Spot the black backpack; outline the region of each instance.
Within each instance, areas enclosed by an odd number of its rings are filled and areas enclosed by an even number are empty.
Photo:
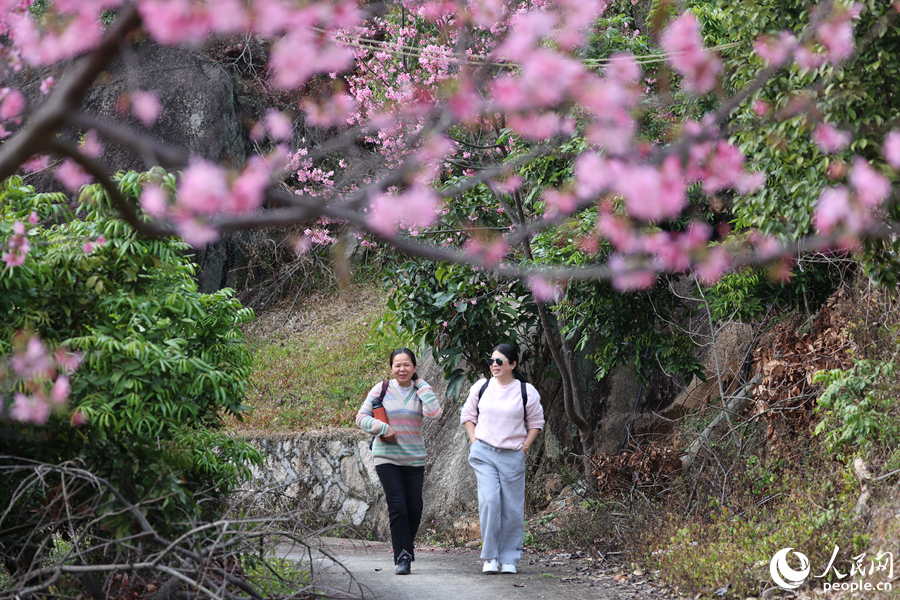
[[[523,403],[523,417],[526,430],[528,429],[527,422],[527,394],[526,381],[520,380]],[[490,382],[489,378],[479,391],[477,397],[478,402],[476,404],[476,419],[480,412],[478,404],[487,387]]]

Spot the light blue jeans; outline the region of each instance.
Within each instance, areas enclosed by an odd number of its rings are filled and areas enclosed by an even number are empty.
[[[481,558],[487,560],[497,558],[500,564],[518,565],[522,555],[524,532],[525,478],[525,456],[521,451],[496,448],[478,439],[470,448],[468,461],[474,470],[477,480],[482,543]]]

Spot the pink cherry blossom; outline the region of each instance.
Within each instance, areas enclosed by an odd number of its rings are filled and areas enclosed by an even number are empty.
[[[70,388],[69,383],[69,378],[65,375],[60,375],[55,382],[50,395],[50,399],[56,404],[62,404],[67,400]]]
[[[26,173],[36,172],[47,168],[50,164],[50,156],[46,155],[34,155],[21,165],[21,169]]]
[[[273,139],[280,141],[287,140],[291,138],[293,134],[293,129],[291,121],[283,112],[272,109],[266,114],[265,121],[266,128]]]
[[[26,102],[24,97],[21,92],[17,89],[4,88],[0,93],[0,117],[0,121],[8,121],[14,119],[20,115],[26,106]]]
[[[314,102],[305,98],[301,103],[301,107],[307,116],[307,122],[311,125],[319,127],[328,127],[344,125],[350,122],[351,117],[357,110],[357,101],[347,93],[340,92],[332,95],[326,101]]]
[[[848,178],[850,183],[857,190],[857,197],[864,207],[869,209],[877,207],[889,196],[891,189],[890,180],[875,171],[865,159],[858,156],[854,158],[853,165]]]
[[[797,45],[797,40],[791,32],[787,31],[783,31],[776,36],[770,35],[764,35],[757,39],[753,46],[755,53],[769,64],[780,65],[785,62]]]
[[[273,82],[276,87],[283,89],[294,89],[301,86],[317,73],[342,72],[352,65],[352,55],[349,50],[324,38],[316,38],[311,30],[301,28],[292,31],[275,43],[270,51],[269,65],[274,74]],[[315,57],[315,60],[298,60],[298,57],[305,56]]]
[[[720,140],[716,145],[714,150],[708,158],[706,166],[706,174],[702,185],[704,193],[711,194],[733,187],[743,172],[744,156],[740,149],[724,140]]]
[[[52,364],[47,349],[37,336],[32,335],[26,344],[25,351],[17,354],[11,359],[11,365],[18,376],[24,379],[31,379],[39,377],[47,377],[52,367]]]
[[[590,198],[605,190],[610,184],[611,179],[607,167],[607,162],[602,156],[595,152],[586,152],[578,156],[575,162],[575,175],[577,195],[581,198]]]
[[[22,236],[26,234],[26,229],[23,223],[19,221],[15,221],[13,225],[13,229],[14,235],[18,236]]]
[[[544,191],[543,195],[543,199],[545,203],[545,209],[544,214],[545,218],[554,218],[558,216],[571,214],[578,206],[577,201],[573,194],[568,192],[562,192],[556,189],[551,188]]]
[[[680,165],[680,160],[675,154],[666,158],[661,168],[648,165],[625,166],[613,184],[614,188],[624,196],[626,208],[629,214],[637,218],[650,221],[678,216],[687,201],[684,178]]]
[[[80,409],[76,409],[72,414],[70,418],[70,424],[74,427],[79,427],[87,423],[88,421],[86,414]]]
[[[815,130],[812,137],[817,146],[825,153],[833,153],[838,152],[847,146],[851,140],[851,135],[847,132],[839,130],[827,123],[821,123]]]
[[[892,131],[886,135],[884,139],[883,152],[885,159],[889,165],[895,169],[900,169],[900,132],[896,131]]]
[[[795,61],[801,69],[812,71],[817,69],[823,65],[826,60],[825,56],[811,50],[805,46],[800,46],[795,53]]]
[[[607,263],[612,273],[611,284],[616,291],[623,292],[629,292],[649,289],[655,285],[657,281],[657,276],[655,272],[642,268],[634,268],[629,264],[625,257],[619,254],[614,254],[609,259]]]
[[[82,250],[85,254],[89,254],[93,252],[94,248],[94,243],[90,241],[89,241],[82,245]]]
[[[387,237],[393,236],[398,224],[407,227],[428,227],[436,221],[439,204],[439,199],[433,190],[421,184],[414,184],[398,195],[381,194],[373,203],[372,211],[367,219],[369,223],[377,232]]]
[[[853,24],[845,13],[834,20],[825,22],[819,25],[817,31],[817,36],[821,44],[826,48],[828,61],[836,64],[852,55],[855,49]]]
[[[50,407],[43,399],[37,396],[27,396],[21,393],[16,393],[14,405],[10,410],[10,417],[15,420],[26,423],[43,424],[48,420],[50,413]]]
[[[176,222],[175,228],[178,233],[186,243],[195,248],[201,248],[219,239],[219,233],[215,228],[196,218],[184,218]]]
[[[842,221],[846,219],[851,214],[852,210],[850,203],[850,197],[849,190],[845,187],[839,186],[834,188],[826,188],[820,195],[816,208],[814,219],[814,223],[818,231],[823,234],[828,234]]]
[[[40,218],[37,212],[33,211],[32,212],[29,217],[28,220],[30,224],[37,224],[40,220]]]
[[[686,89],[698,93],[706,93],[716,85],[718,73],[722,70],[722,63],[714,54],[704,49],[700,33],[700,24],[696,17],[691,12],[685,12],[671,23],[662,34],[661,39],[662,46],[670,56],[667,60],[673,69],[683,75]]]
[[[694,270],[699,280],[706,285],[713,285],[726,273],[731,263],[730,257],[725,249],[721,246],[714,246],[700,263],[696,265]]]
[[[467,2],[470,14],[475,24],[483,28],[488,29],[495,24],[503,21],[506,14],[507,8],[506,3],[502,0],[469,0]]]
[[[764,117],[768,115],[770,108],[768,103],[763,100],[759,99],[753,102],[753,110],[756,115],[760,117]]]
[[[57,367],[71,373],[77,370],[81,363],[82,359],[82,354],[79,352],[70,352],[63,347],[58,347],[54,353],[53,359]]]
[[[26,14],[16,15],[9,18],[9,24],[15,32],[15,41],[23,59],[32,65],[47,65],[76,56],[96,46],[101,39],[102,31],[98,13],[89,6],[89,10],[79,11],[69,20],[60,22],[59,26],[41,28],[35,19]]]
[[[151,127],[155,124],[163,109],[162,105],[154,92],[138,90],[131,92],[132,112],[146,127]]]
[[[635,249],[637,240],[635,230],[624,217],[612,214],[606,214],[599,218],[596,226],[597,234],[606,239],[618,250],[622,252],[629,252]]]
[[[509,251],[509,245],[504,239],[500,238],[487,245],[483,254],[483,263],[485,267],[494,267],[500,264],[500,260],[504,259]]]
[[[66,159],[55,171],[54,176],[68,189],[73,192],[77,192],[81,187],[92,182],[93,178],[85,172],[79,164],[70,159]]]
[[[150,215],[156,217],[164,215],[168,208],[167,194],[159,186],[153,185],[143,188],[139,201],[142,208]]]
[[[17,221],[13,228],[17,225],[21,226],[22,233],[15,233],[8,241],[8,251],[3,253],[2,260],[9,268],[11,268],[23,265],[27,256],[30,251],[30,244],[24,232],[24,227]]]
[[[40,92],[45,95],[49,94],[55,84],[55,80],[53,76],[49,76],[43,80],[40,87]]]
[[[263,202],[265,190],[269,183],[270,173],[264,160],[258,156],[254,156],[249,160],[247,165],[242,172],[235,180],[232,185],[230,197],[227,202],[227,211],[238,214],[250,212],[257,209]]]
[[[736,191],[742,195],[746,195],[761,189],[765,184],[767,177],[765,172],[754,172],[750,173],[746,172],[740,172],[734,185]]]
[[[561,287],[557,284],[540,275],[534,275],[527,278],[528,285],[532,293],[536,299],[542,302],[556,302],[562,295],[563,291]]]
[[[632,55],[619,53],[613,55],[610,59],[605,71],[606,77],[622,85],[634,84],[641,78],[641,69],[635,59]]]
[[[97,138],[97,134],[95,130],[91,129],[86,133],[83,140],[80,145],[80,151],[85,155],[92,158],[98,158],[102,153],[103,149]]]
[[[138,4],[141,16],[151,36],[162,44],[173,45],[183,42],[198,43],[204,39],[213,28],[213,23],[210,13],[210,9],[203,3],[186,2],[182,0],[144,0]]]
[[[226,170],[221,166],[202,159],[195,158],[183,172],[182,179],[178,186],[178,206],[187,209],[191,215],[211,215],[224,209],[228,204],[230,196]]]

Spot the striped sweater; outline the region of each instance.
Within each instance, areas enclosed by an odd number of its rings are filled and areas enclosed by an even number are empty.
[[[381,381],[371,389],[356,417],[356,423],[365,432],[376,435],[372,449],[375,464],[393,464],[403,466],[424,466],[426,454],[422,429],[423,416],[431,420],[438,419],[442,413],[442,408],[431,387],[428,383],[420,379],[414,382],[414,386],[400,388],[396,380],[392,379],[383,400],[383,404],[391,427],[397,434],[397,443],[387,443],[379,437],[387,432],[388,425],[374,418],[372,404],[380,394],[382,386]]]

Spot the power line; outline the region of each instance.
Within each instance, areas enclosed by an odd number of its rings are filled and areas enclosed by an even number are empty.
[[[452,49],[443,49],[425,48],[372,39],[360,36],[342,34],[335,39],[343,45],[362,49],[379,50],[398,56],[409,58],[429,58],[442,59],[459,64],[463,64],[475,66],[493,66],[502,67],[517,66],[514,61],[490,61],[488,56],[477,54],[468,55],[464,58],[459,57]],[[653,64],[687,54],[683,52],[653,54],[633,58],[637,64]],[[610,64],[611,59],[587,59],[580,61],[585,65],[591,67],[601,67]],[[718,51],[733,48],[739,46],[741,42],[734,42],[706,48],[709,51]],[[321,33],[331,33],[321,28],[314,27],[310,28]]]

